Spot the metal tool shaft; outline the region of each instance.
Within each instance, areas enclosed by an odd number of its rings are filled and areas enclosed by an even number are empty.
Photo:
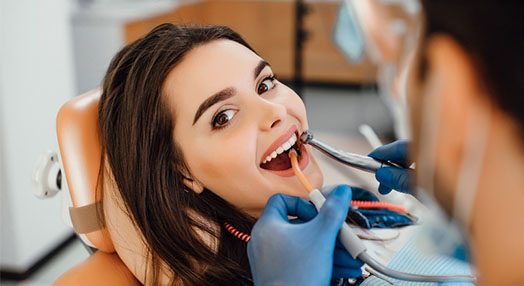
[[[308,144],[312,146],[324,154],[333,159],[344,164],[354,168],[362,170],[367,172],[374,173],[380,168],[385,167],[392,167],[399,168],[399,166],[396,166],[388,162],[382,162],[374,159],[368,156],[364,156],[359,154],[351,153],[336,149],[314,138],[312,133],[305,131],[301,136],[301,140],[304,144]]]

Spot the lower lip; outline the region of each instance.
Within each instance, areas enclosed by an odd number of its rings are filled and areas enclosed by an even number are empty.
[[[309,155],[305,146],[306,145],[301,145],[301,154],[299,164],[300,169],[303,170],[308,166],[309,160]],[[268,171],[279,176],[284,177],[290,177],[295,176],[295,174],[292,167],[289,169],[280,171],[276,171],[266,170]]]

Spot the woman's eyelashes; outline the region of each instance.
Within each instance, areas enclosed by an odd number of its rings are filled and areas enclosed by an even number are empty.
[[[211,123],[212,130],[218,130],[227,127],[230,123],[230,122],[239,110],[231,109],[225,109],[214,116]],[[264,78],[257,87],[257,94],[261,95],[273,89],[276,85],[276,79],[275,75],[271,75]]]
[[[258,85],[257,89],[257,93],[260,95],[274,88],[276,84],[276,76],[275,78],[274,74],[263,79],[261,83]]]
[[[214,117],[211,124],[212,129],[217,130],[217,129],[221,129],[229,125],[229,123],[236,114],[239,111],[232,109],[227,109],[222,111],[217,114]]]

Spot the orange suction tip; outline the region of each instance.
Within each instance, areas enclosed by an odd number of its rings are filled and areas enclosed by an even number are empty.
[[[408,212],[404,207],[385,202],[373,201],[359,201],[351,200],[351,207],[356,207],[364,209],[387,209],[401,213],[407,214]],[[293,148],[288,154],[291,162],[292,168],[295,174],[301,183],[309,193],[313,191],[313,188],[311,184],[300,169],[298,161],[298,154]]]
[[[301,183],[309,193],[309,192],[313,191],[313,188],[311,184],[307,179],[300,169],[298,161],[298,156],[297,152],[293,149],[289,152],[288,157],[289,155],[292,167],[292,168],[295,174]]]

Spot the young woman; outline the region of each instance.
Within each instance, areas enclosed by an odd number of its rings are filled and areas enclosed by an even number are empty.
[[[246,251],[246,244],[225,230],[223,224],[227,223],[248,234],[271,194],[280,193],[297,196],[306,196],[305,191],[293,174],[287,152],[295,148],[300,155],[300,167],[315,187],[320,187],[324,178],[308,147],[302,145],[296,137],[309,127],[304,104],[295,92],[277,80],[270,66],[238,34],[226,27],[180,26],[164,23],[142,38],[123,48],[112,60],[103,83],[103,90],[99,110],[99,123],[105,156],[104,187],[104,208],[107,225],[120,258],[140,281],[147,284],[222,285],[243,285],[252,283]]]

